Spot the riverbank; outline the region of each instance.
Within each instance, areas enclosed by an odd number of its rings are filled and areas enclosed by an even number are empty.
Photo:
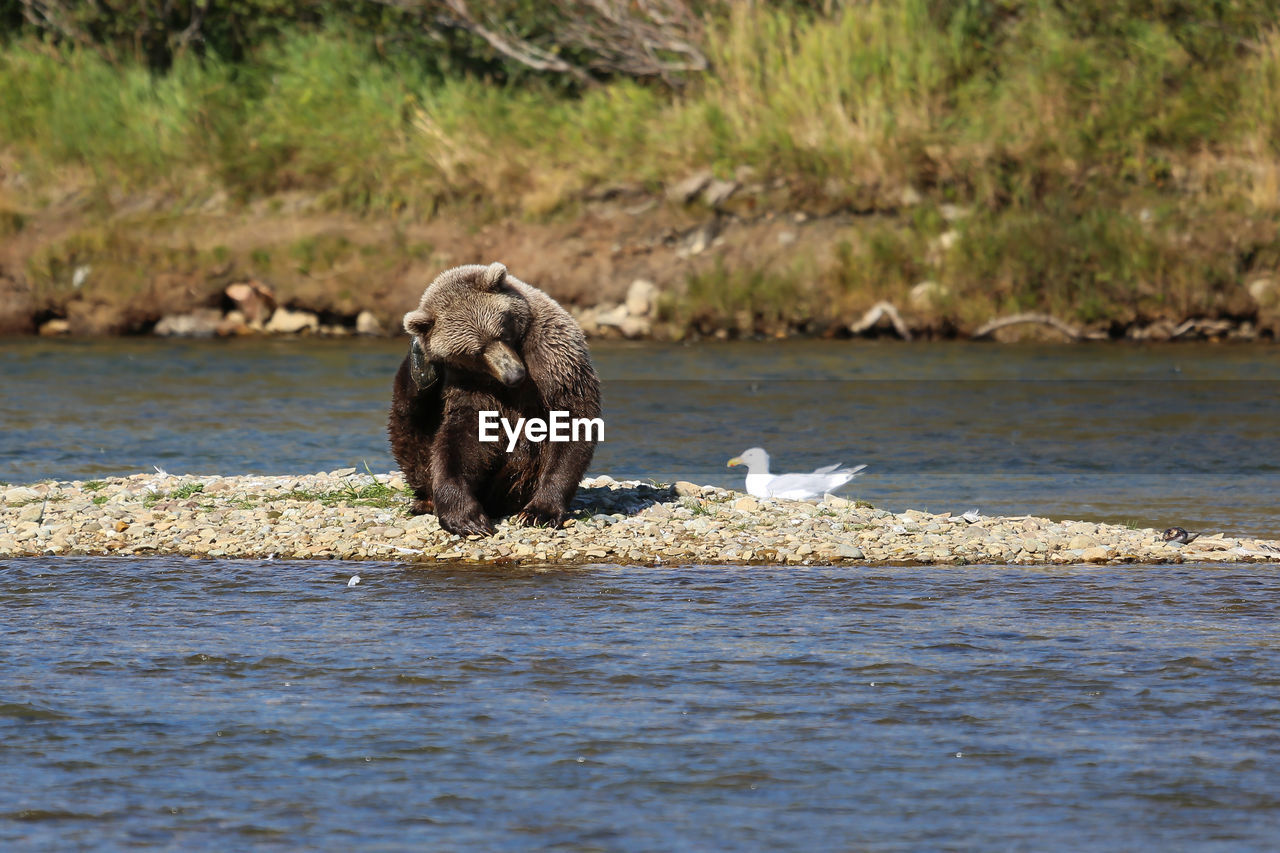
[[[0,237],[0,334],[86,337],[120,335],[183,337],[399,335],[400,319],[438,272],[453,265],[501,259],[521,278],[540,287],[566,306],[591,339],[654,340],[824,338],[889,338],[905,340],[1082,341],[1279,341],[1280,337],[1280,275],[1243,275],[1228,293],[1138,307],[1115,304],[1093,315],[1039,300],[1004,301],[986,285],[960,292],[942,278],[900,279],[892,287],[832,285],[826,263],[883,227],[899,228],[910,210],[864,216],[848,212],[809,213],[796,209],[752,210],[766,192],[762,185],[741,188],[736,207],[710,211],[698,198],[721,184],[702,172],[688,185],[654,195],[638,189],[583,203],[572,221],[534,222],[512,219],[483,225],[451,217],[416,223],[380,222],[319,208],[315,197],[299,195],[241,209],[221,198],[200,211],[138,214],[136,206],[165,205],[165,197],[133,199],[127,211],[103,215],[87,197],[30,215],[21,230]],[[942,241],[953,247],[965,227],[959,219]]]
[[[921,338],[1280,339],[1280,132],[1280,34],[1265,3],[1134,11],[1086,4],[933,4],[913,3],[823,4],[827,12],[766,4],[713,4],[686,34],[707,62],[663,84],[618,73],[571,84],[498,66],[429,67],[446,41],[408,50],[406,21],[382,21],[383,32],[337,17],[264,26],[229,59],[185,49],[207,15],[241,13],[192,7],[190,22],[154,21],[136,30],[151,40],[173,25],[171,64],[147,65],[115,25],[77,29],[76,17],[29,26],[0,46],[0,334],[242,334],[272,323],[241,310],[227,288],[260,286],[273,293],[279,334],[392,333],[427,282],[447,265],[498,260],[578,313],[590,335],[654,339],[883,335]],[[623,311],[637,279],[654,285],[648,314]]]
[[[967,518],[909,510],[898,514],[830,495],[819,503],[759,500],[735,491],[683,482],[667,485],[615,481],[607,476],[584,480],[574,504],[575,516],[563,530],[532,529],[502,522],[493,538],[458,537],[441,530],[433,515],[410,517],[404,479],[399,473],[374,475],[345,469],[301,476],[192,477],[153,473],[95,481],[50,482],[0,488],[0,557],[96,555],[143,556],[166,555],[236,559],[394,560],[415,563],[660,565],[665,564],[994,564],[1027,565],[1210,563],[1280,563],[1280,542],[1205,533],[1186,545],[1161,541],[1159,531],[1087,522],[1057,521],[1032,516]]]

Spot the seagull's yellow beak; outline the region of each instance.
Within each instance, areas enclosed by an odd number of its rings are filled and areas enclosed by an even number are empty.
[[[732,467],[744,464],[741,457],[735,457],[730,459],[727,463],[727,467]]]

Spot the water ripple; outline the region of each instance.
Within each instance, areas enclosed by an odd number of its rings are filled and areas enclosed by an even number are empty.
[[[823,849],[1223,847],[1269,849],[1280,828],[1274,769],[1280,761],[1280,629],[1265,604],[1280,595],[1280,568],[966,569],[829,568],[513,570],[361,563],[361,596],[344,595],[352,567],[329,563],[157,560],[16,560],[0,564],[3,655],[0,668],[0,846],[214,848],[228,843],[322,849]]]

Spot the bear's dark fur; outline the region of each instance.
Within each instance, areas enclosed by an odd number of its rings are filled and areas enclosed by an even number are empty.
[[[424,292],[419,308],[405,315],[404,326],[412,337],[410,350],[395,376],[388,428],[393,454],[414,492],[413,513],[435,512],[442,528],[455,534],[492,534],[494,520],[514,513],[525,524],[559,526],[594,453],[595,440],[530,442],[522,432],[515,449],[507,454],[508,435],[498,427],[498,443],[479,441],[479,411],[491,410],[514,425],[519,417],[548,419],[551,410],[567,411],[570,418],[600,418],[599,384],[580,328],[568,313],[545,293],[510,276],[502,264],[460,266],[441,273]]]

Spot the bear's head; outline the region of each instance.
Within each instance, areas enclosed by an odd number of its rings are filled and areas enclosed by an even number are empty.
[[[456,369],[489,376],[510,387],[520,384],[528,374],[521,355],[522,347],[532,316],[529,304],[517,289],[502,263],[487,265],[465,265],[442,272],[424,292],[418,309],[404,315],[404,328],[414,338],[429,361]]]

